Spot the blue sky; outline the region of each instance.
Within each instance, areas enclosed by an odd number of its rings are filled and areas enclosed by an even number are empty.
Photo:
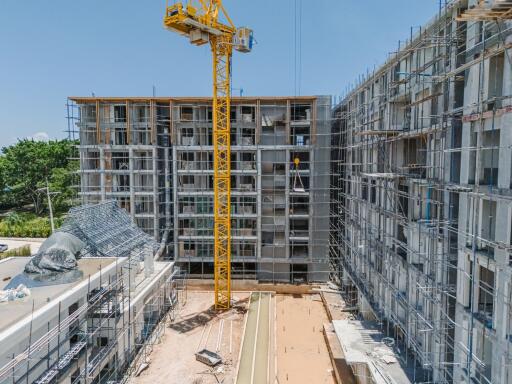
[[[68,96],[89,96],[93,92],[98,96],[151,96],[154,84],[157,96],[207,96],[211,94],[211,62],[209,48],[191,46],[183,37],[164,30],[161,23],[165,0],[91,0],[81,1],[59,0],[1,0],[0,8],[0,146],[11,144],[18,138],[47,135],[51,138],[64,138],[67,124],[65,103]],[[410,27],[425,24],[438,10],[438,0],[225,0],[225,5],[236,25],[253,27],[258,44],[251,54],[234,54],[233,88],[243,88],[246,95],[293,95],[297,93],[295,82],[295,38],[295,6],[302,2],[300,94],[315,94],[340,95],[358,75],[382,63],[401,40],[409,37]]]

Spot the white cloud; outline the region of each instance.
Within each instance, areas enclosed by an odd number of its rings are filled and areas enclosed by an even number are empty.
[[[38,132],[36,133],[29,138],[33,139],[35,141],[42,141],[46,142],[50,140],[49,135],[45,132]]]

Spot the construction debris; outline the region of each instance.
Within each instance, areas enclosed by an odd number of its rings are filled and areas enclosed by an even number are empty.
[[[21,284],[15,288],[4,290],[0,290],[0,302],[16,301],[24,298],[30,296],[30,291],[25,285]]]
[[[194,354],[197,360],[205,364],[213,367],[221,363],[223,361],[222,360],[221,356],[216,353],[210,351],[206,349],[204,349]]]

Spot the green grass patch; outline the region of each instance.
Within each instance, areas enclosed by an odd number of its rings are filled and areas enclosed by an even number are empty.
[[[3,259],[9,257],[18,257],[22,256],[23,257],[27,256],[31,256],[31,249],[30,245],[25,245],[20,247],[11,249],[6,251],[2,253],[0,253],[0,259]]]

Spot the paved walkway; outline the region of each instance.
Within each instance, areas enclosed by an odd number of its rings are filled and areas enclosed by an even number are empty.
[[[251,294],[249,308],[240,358],[240,363],[237,378],[237,384],[267,384],[269,381],[272,362],[271,354],[272,314],[272,294],[267,292],[256,292]]]
[[[26,245],[30,245],[32,255],[34,255],[39,249],[41,245],[45,239],[37,238],[12,238],[0,237],[0,244],[7,244],[10,250],[21,247]]]

